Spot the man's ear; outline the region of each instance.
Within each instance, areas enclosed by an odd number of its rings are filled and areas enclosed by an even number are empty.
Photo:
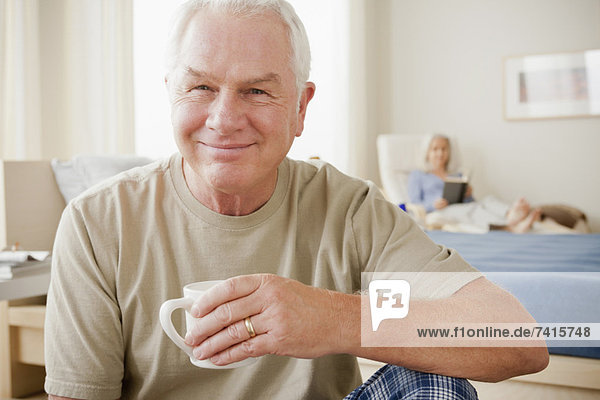
[[[305,87],[300,97],[299,104],[298,117],[298,121],[297,130],[295,136],[300,137],[304,128],[304,121],[308,104],[314,96],[316,89],[316,85],[312,82],[306,82]]]

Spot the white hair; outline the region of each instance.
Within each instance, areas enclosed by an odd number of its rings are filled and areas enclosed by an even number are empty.
[[[175,68],[180,52],[181,41],[193,16],[200,10],[207,9],[222,11],[234,16],[246,16],[263,15],[267,13],[273,13],[279,17],[287,30],[291,48],[290,61],[296,80],[296,85],[299,96],[309,78],[311,56],[308,38],[303,24],[291,5],[286,0],[188,0],[180,6],[174,16],[171,26],[171,30],[167,44],[166,57],[167,70],[171,71]]]

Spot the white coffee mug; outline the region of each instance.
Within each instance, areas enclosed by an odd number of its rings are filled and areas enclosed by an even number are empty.
[[[220,279],[215,281],[208,281],[192,283],[187,285],[183,288],[184,297],[165,301],[161,306],[159,315],[161,324],[163,329],[170,339],[180,348],[189,355],[191,363],[199,367],[215,369],[224,369],[235,368],[249,365],[255,362],[258,358],[250,358],[237,362],[222,366],[218,366],[212,363],[209,359],[203,360],[199,360],[195,358],[192,351],[194,348],[186,344],[184,339],[182,338],[173,325],[171,318],[172,312],[178,308],[182,308],[186,310],[186,330],[191,330],[194,325],[195,318],[191,316],[190,311],[195,299],[211,287],[221,282]]]

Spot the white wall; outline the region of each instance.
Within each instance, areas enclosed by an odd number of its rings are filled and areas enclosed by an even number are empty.
[[[513,0],[493,1],[471,0],[418,0],[392,1],[387,3],[390,19],[382,14],[378,23],[390,25],[391,71],[385,76],[389,77],[388,88],[380,87],[384,98],[377,101],[389,105],[389,110],[376,111],[368,118],[379,121],[379,132],[419,133],[446,132],[458,138],[464,163],[473,169],[475,194],[478,198],[491,193],[509,202],[521,194],[535,203],[566,203],[579,207],[588,214],[594,231],[600,231],[600,118],[578,118],[513,122],[503,119],[503,57],[515,55],[561,52],[600,48],[600,0]],[[378,67],[372,66],[372,72],[377,73]],[[371,157],[369,162],[374,163],[377,157]]]
[[[175,10],[184,0],[133,0],[133,23],[134,97],[135,129],[135,153],[142,155],[155,158],[167,157],[177,150],[173,136],[170,118],[170,107],[164,82],[165,72],[165,63],[164,54],[171,16]]]
[[[348,139],[346,133],[348,129],[347,104],[340,100],[341,94],[347,98],[348,64],[336,61],[347,59],[348,0],[288,0],[292,5],[305,26],[311,47],[311,71],[309,80],[314,82],[316,86],[315,96],[309,105],[305,122],[305,129],[300,138],[296,138],[289,154],[291,158],[304,160],[312,156],[317,156],[335,165],[342,170],[347,171],[347,157]]]

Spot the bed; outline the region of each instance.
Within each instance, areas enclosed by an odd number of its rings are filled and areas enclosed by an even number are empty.
[[[471,234],[436,231],[429,231],[428,235],[436,242],[457,250],[466,260],[486,274],[488,278],[515,295],[539,322],[600,322],[600,234],[564,235],[542,235],[530,234],[520,235],[499,231],[495,231],[484,234]],[[567,342],[570,346],[562,346],[562,342],[550,342],[551,363],[547,369],[537,374],[516,378],[497,385],[475,383],[478,390],[486,393],[486,398],[506,398],[511,390],[516,390],[510,397],[530,398],[535,394],[535,398],[600,398],[600,346],[599,342]],[[580,343],[586,346],[576,346]]]
[[[452,233],[440,231],[429,231],[428,235],[436,242],[458,250],[463,257],[487,276],[491,280],[517,297],[538,322],[557,323],[563,322],[572,323],[600,322],[600,234],[570,235],[540,235],[532,234],[518,235],[501,231],[493,231],[483,235],[477,234]],[[574,355],[600,359],[600,341],[577,342],[573,341],[564,342],[556,341],[548,343],[552,354]]]

